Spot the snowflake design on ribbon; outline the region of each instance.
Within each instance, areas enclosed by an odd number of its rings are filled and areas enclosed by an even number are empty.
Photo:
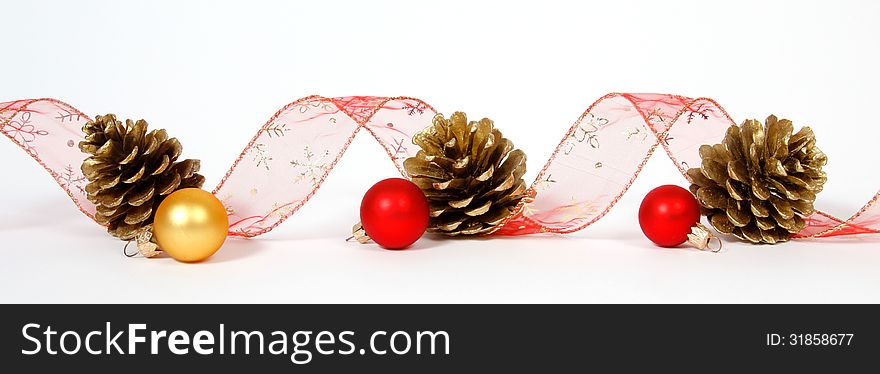
[[[698,116],[703,120],[709,120],[709,114],[714,114],[714,110],[705,103],[700,103],[694,107],[688,106],[688,112],[686,122],[687,124],[691,124]]]
[[[553,179],[552,174],[548,174],[546,178],[540,179],[536,181],[533,185],[533,188],[538,191],[547,190],[552,184],[557,183],[557,180]]]
[[[333,108],[331,101],[324,99],[326,100],[319,100],[309,101],[298,105],[300,113],[306,113],[313,109],[321,109],[322,112],[327,113],[334,113],[338,112],[338,109]]]
[[[88,180],[83,176],[81,172],[76,171],[72,166],[73,165],[68,164],[61,173],[57,173],[56,177],[59,182],[63,188],[67,189],[74,188],[84,194],[85,194],[84,185]]]
[[[30,153],[34,153],[35,150],[32,143],[36,140],[37,136],[44,136],[49,135],[48,131],[36,128],[31,122],[31,112],[22,112],[20,118],[17,120],[8,121],[6,124],[1,130],[11,138],[19,143],[24,149]]]
[[[305,180],[309,180],[312,186],[316,186],[322,180],[324,176],[330,169],[327,160],[330,154],[329,150],[324,150],[320,155],[316,155],[312,150],[310,146],[305,146],[303,152],[304,156],[304,160],[294,160],[290,161],[290,165],[301,170],[294,179],[295,184]]]
[[[665,113],[659,108],[652,108],[646,115],[646,117],[650,123],[654,124],[661,123],[666,123],[667,117]]]
[[[405,103],[402,109],[406,111],[409,116],[412,116],[416,114],[423,114],[427,108],[426,104],[418,102],[413,103]]]
[[[647,140],[648,136],[648,131],[643,128],[637,127],[632,127],[623,132],[626,137],[627,142],[631,141],[636,140],[640,142]]]
[[[269,138],[276,138],[283,137],[290,129],[286,127],[288,125],[283,123],[279,124],[276,123],[266,127],[265,132]]]
[[[584,119],[583,123],[578,125],[576,129],[571,134],[563,154],[568,155],[573,151],[577,144],[586,143],[591,147],[597,150],[600,146],[599,138],[597,133],[601,129],[605,127],[609,124],[608,118],[598,117],[591,113],[589,113]]]
[[[256,143],[249,151],[253,156],[253,161],[256,162],[256,167],[264,167],[266,171],[270,170],[269,161],[272,161],[274,159],[269,154],[268,144],[263,143]]]
[[[60,123],[81,121],[83,118],[83,114],[69,110],[63,109],[59,109],[59,110],[55,118]]]

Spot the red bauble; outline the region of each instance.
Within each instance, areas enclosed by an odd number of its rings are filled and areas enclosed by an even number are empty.
[[[399,178],[389,178],[381,181],[372,186],[364,195],[360,209],[360,217],[363,230],[374,242],[387,249],[403,249],[411,245],[422,236],[428,226],[429,214],[429,209],[427,200],[420,188],[410,181]]]
[[[698,224],[700,219],[700,209],[699,204],[691,192],[681,187],[673,185],[663,185],[652,190],[644,197],[639,210],[639,223],[644,234],[652,241],[661,247],[673,247],[681,244],[688,240],[687,234],[691,233],[691,228]]]

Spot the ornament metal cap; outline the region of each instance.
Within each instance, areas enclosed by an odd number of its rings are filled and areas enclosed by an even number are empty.
[[[134,238],[137,246],[138,252],[136,253],[127,253],[127,247],[131,241],[128,241],[125,246],[123,252],[128,257],[132,257],[139,253],[146,258],[150,258],[159,255],[162,251],[157,244],[153,241],[152,224],[150,224],[141,228]]]
[[[687,235],[687,244],[701,250],[708,250],[714,253],[716,253],[720,251],[722,247],[722,243],[719,238],[711,234],[707,227],[698,222],[693,226],[691,228],[691,233]],[[710,248],[709,244],[712,239],[716,239],[718,243],[718,248]]]
[[[366,233],[362,226],[363,225],[359,222],[353,226],[352,231],[352,236],[346,239],[346,241],[353,239],[357,240],[361,244],[365,244],[372,240]]]

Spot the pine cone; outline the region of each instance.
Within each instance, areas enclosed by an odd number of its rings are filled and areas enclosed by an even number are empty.
[[[175,162],[182,151],[182,147],[176,138],[169,138],[164,129],[147,132],[147,122],[143,120],[133,122],[127,119],[124,126],[112,113],[86,123],[82,129],[85,134],[85,140],[79,143],[80,150],[91,155],[82,163],[81,170],[89,182],[86,187],[87,199],[97,205],[96,222],[107,226],[110,234],[123,240],[132,240],[141,228],[152,223],[155,210],[164,197],[178,189],[191,187],[200,188],[204,181],[204,176],[197,174],[200,164],[198,160],[186,160]]]
[[[451,235],[461,235],[484,234],[493,232],[499,223],[512,213],[526,193],[526,187],[522,177],[526,170],[526,156],[520,149],[513,150],[512,141],[502,137],[501,132],[493,127],[493,122],[485,118],[477,122],[468,122],[465,113],[456,112],[448,120],[439,114],[433,118],[432,125],[414,136],[413,143],[422,147],[417,155],[406,160],[404,166],[412,180],[425,193],[430,205],[430,219],[427,231]]]
[[[788,240],[791,235],[803,229],[805,225],[804,217],[813,213],[816,194],[821,191],[827,178],[822,169],[827,161],[826,155],[817,148],[814,134],[809,127],[804,127],[794,135],[792,122],[785,119],[779,120],[772,115],[766,119],[766,129],[758,120],[747,120],[740,126],[730,126],[722,143],[713,146],[703,145],[699,150],[702,160],[701,168],[693,168],[687,171],[693,183],[690,187],[702,206],[702,212],[717,231],[756,243],[774,243]]]

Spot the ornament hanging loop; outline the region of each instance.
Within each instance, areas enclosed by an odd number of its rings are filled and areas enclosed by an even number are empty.
[[[125,256],[130,258],[135,256],[139,253],[137,252],[131,252],[131,253],[127,251],[129,244],[131,244],[132,240],[128,240],[125,245],[123,249],[123,253]]]
[[[702,251],[710,251],[714,253],[717,253],[721,251],[723,245],[721,240],[710,232],[707,227],[698,222],[693,226],[691,228],[691,233],[687,234],[687,241],[685,243]],[[709,244],[714,238],[718,243],[718,248],[711,248]]]
[[[718,253],[722,250],[723,244],[723,243],[719,237],[713,235],[712,238],[716,240],[718,244],[718,247],[716,248],[707,247],[710,251],[714,253]]]

